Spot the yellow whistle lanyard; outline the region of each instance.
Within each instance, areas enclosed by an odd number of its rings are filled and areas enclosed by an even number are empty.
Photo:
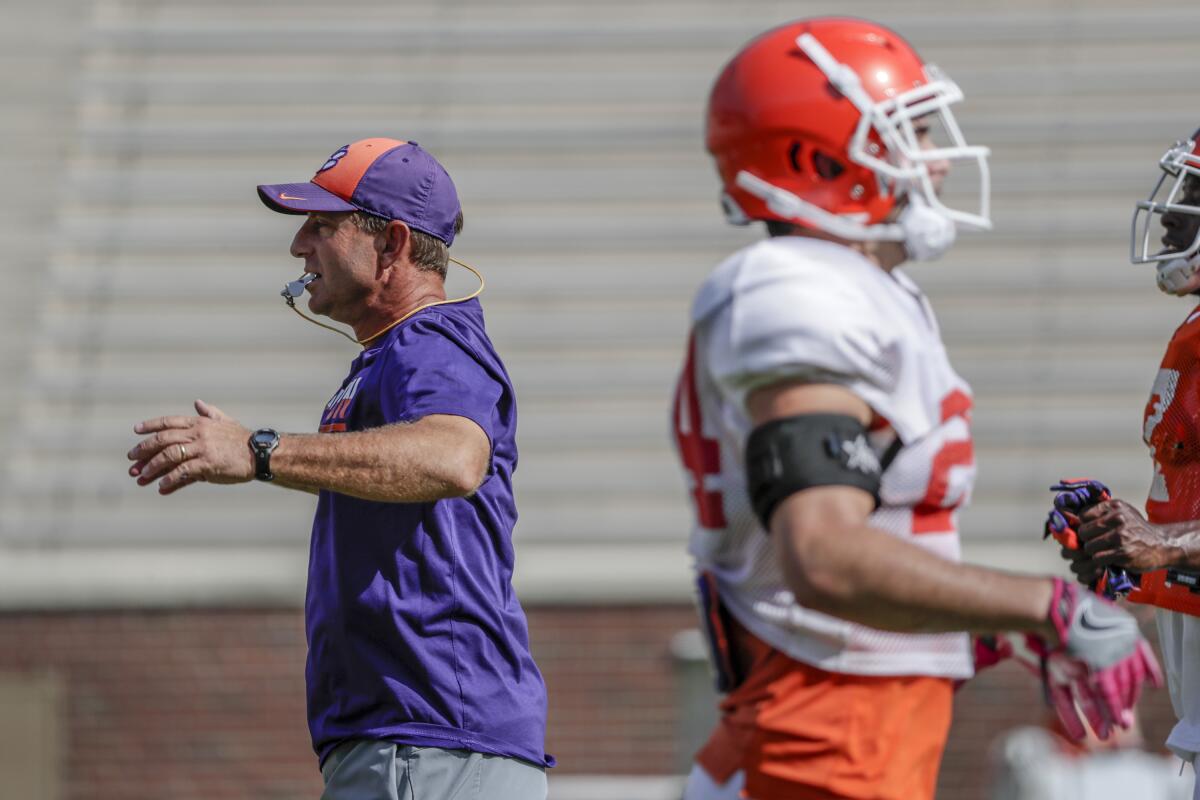
[[[363,346],[382,335],[424,309],[436,306],[469,301],[480,295],[485,287],[485,281],[480,272],[473,267],[451,256],[448,260],[470,271],[479,280],[479,286],[470,294],[462,297],[440,300],[424,304],[410,311],[377,332],[360,340],[353,337],[341,330],[320,322],[300,311],[295,304],[295,298],[288,296],[286,300],[288,306],[297,314],[304,319],[316,325],[339,334],[358,345]]]

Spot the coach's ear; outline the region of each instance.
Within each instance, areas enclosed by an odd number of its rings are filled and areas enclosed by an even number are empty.
[[[403,221],[393,220],[375,237],[375,244],[377,255],[377,269],[381,272],[398,264],[408,263],[410,254],[412,238],[411,229]]]

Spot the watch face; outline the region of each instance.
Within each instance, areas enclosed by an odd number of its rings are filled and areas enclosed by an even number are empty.
[[[278,436],[274,431],[260,430],[253,433],[252,438],[252,442],[256,445],[266,447],[271,445],[277,440]]]

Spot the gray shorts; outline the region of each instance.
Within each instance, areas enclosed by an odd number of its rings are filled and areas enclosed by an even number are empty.
[[[460,750],[407,746],[379,740],[352,740],[339,745],[326,759],[321,771],[326,785],[320,800],[544,800],[548,796],[545,769],[517,759]]]

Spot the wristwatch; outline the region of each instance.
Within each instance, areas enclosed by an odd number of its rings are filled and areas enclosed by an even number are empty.
[[[279,444],[280,436],[278,432],[272,429],[258,429],[250,436],[248,443],[255,460],[255,479],[263,481],[273,481],[274,475],[270,469],[270,456]]]

